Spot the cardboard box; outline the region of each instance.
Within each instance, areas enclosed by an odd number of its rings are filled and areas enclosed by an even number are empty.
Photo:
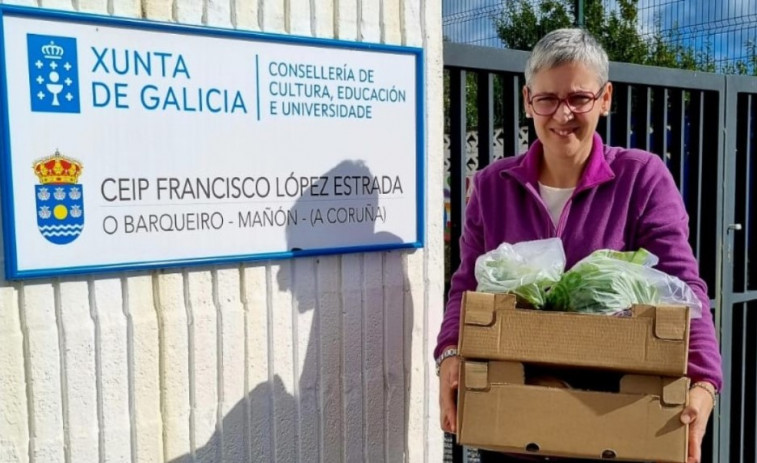
[[[599,368],[628,373],[654,374],[665,376],[684,376],[687,370],[689,337],[689,308],[681,306],[657,306],[639,305],[632,307],[632,317],[620,317],[523,309],[517,309],[515,295],[465,292],[462,299],[459,344],[459,354],[466,359],[508,360],[549,365]]]
[[[621,378],[618,393],[554,388],[525,384],[523,363],[501,361],[479,362],[465,360],[461,363],[460,386],[458,393],[458,408],[457,439],[459,443],[473,447],[505,452],[549,456],[607,459],[622,461],[649,461],[682,463],[686,461],[688,444],[688,426],[680,423],[680,415],[688,399],[689,378],[665,378],[657,376],[626,375]]]

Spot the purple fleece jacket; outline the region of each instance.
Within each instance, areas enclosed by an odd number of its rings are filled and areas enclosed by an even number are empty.
[[[585,168],[573,194],[566,205],[555,228],[538,189],[538,176],[542,150],[542,144],[537,140],[526,154],[497,161],[476,174],[465,214],[464,228],[460,241],[462,263],[452,278],[448,302],[434,354],[437,358],[445,347],[457,345],[461,296],[464,291],[476,289],[474,270],[476,258],[501,244],[556,237],[563,241],[568,269],[595,250],[607,248],[624,251],[645,248],[660,258],[657,268],[686,282],[703,303],[703,316],[691,321],[688,375],[693,381],[706,380],[720,390],[722,386],[721,360],[705,284],[698,274],[698,266],[688,241],[688,217],[680,194],[669,171],[658,157],[646,151],[605,146],[600,136],[595,133],[592,149]]]

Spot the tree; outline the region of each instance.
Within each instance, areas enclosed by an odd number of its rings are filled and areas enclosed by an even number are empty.
[[[617,0],[617,10],[607,11],[602,0],[586,0],[584,9],[585,27],[602,45],[612,61],[713,72],[718,70],[713,57],[711,42],[702,50],[695,50],[691,45],[685,45],[676,26],[670,31],[662,31],[658,21],[655,26],[655,32],[648,38],[641,35],[639,29],[638,0]],[[551,30],[571,26],[574,22],[575,14],[572,0],[505,0],[503,11],[494,23],[499,37],[507,48],[530,51],[539,39]],[[723,66],[719,70],[725,73],[748,74],[757,75],[757,48],[753,42],[747,42],[748,58]]]
[[[572,0],[507,0],[502,14],[494,21],[499,36],[507,48],[530,51],[539,39],[551,30],[571,26],[575,15]],[[611,61],[619,61],[643,64],[649,52],[648,45],[640,35],[637,28],[638,18],[638,11],[635,0],[618,0],[619,12],[606,12],[602,0],[587,0],[585,8],[585,27],[603,45]]]
[[[588,0],[586,4],[586,22],[587,30],[593,34],[604,47],[611,61],[627,62],[641,64],[645,63],[645,59],[648,54],[647,44],[638,32],[638,10],[636,6],[636,0],[621,0],[617,2],[620,14],[614,11],[607,13],[601,0]]]
[[[505,3],[505,7],[500,17],[495,20],[496,29],[505,46],[511,49],[530,51],[539,39],[551,30],[572,26],[573,21],[572,9],[568,9],[564,1],[556,0],[541,0],[537,5],[527,0],[510,0]]]

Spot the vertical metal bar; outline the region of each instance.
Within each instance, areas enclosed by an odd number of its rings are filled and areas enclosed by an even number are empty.
[[[583,28],[585,25],[585,19],[584,8],[585,0],[575,0],[574,2],[575,14],[576,26]]]
[[[634,125],[636,137],[636,147],[645,150],[650,150],[650,137],[651,117],[651,88],[647,86],[643,86],[637,90],[636,106],[634,112]]]
[[[503,114],[504,156],[514,156],[520,153],[520,141],[519,137],[520,131],[520,117],[521,111],[519,95],[521,92],[521,87],[518,75],[505,75],[503,81],[503,89],[502,93],[504,110]]]
[[[529,147],[536,141],[537,137],[534,124],[533,119],[528,119],[526,120],[527,130],[527,144]]]
[[[466,96],[467,82],[466,72],[458,68],[449,68],[450,100],[450,192],[450,271],[454,272],[460,264],[460,248],[459,241],[462,229],[463,212],[465,203],[466,157],[467,144],[466,140],[467,124],[467,94]],[[445,434],[445,441],[449,440],[451,451],[451,463],[459,463],[461,459],[461,447],[457,446],[453,434]]]
[[[667,88],[663,88],[660,96],[659,88],[657,92],[656,99],[663,99],[660,105],[662,108],[662,123],[657,126],[661,128],[662,135],[661,136],[661,155],[669,165],[671,154],[669,150],[668,126],[669,122],[668,104],[669,92]]]
[[[723,246],[723,225],[724,203],[726,196],[723,191],[726,177],[724,171],[723,138],[724,130],[712,130],[711,127],[724,127],[725,113],[724,89],[698,92],[700,104],[699,113],[699,136],[700,144],[698,156],[699,162],[699,186],[701,194],[699,200],[699,223],[700,237],[699,258],[701,274],[710,288],[714,289],[716,327],[732,325],[732,319],[721,324],[722,314],[727,318],[732,316],[732,300],[727,296],[728,292],[724,287],[723,279],[724,272],[728,271]],[[720,421],[716,414],[713,420],[713,431],[712,435],[713,449],[729,445],[720,441],[720,425],[730,426],[730,417],[726,413]],[[732,340],[731,331],[727,336],[721,331],[721,346],[731,345]],[[716,457],[715,461],[728,462],[727,458],[719,461]],[[730,386],[728,378],[725,383]]]
[[[722,218],[724,197],[722,187],[725,183],[724,171],[720,167],[721,158],[713,157],[712,153],[722,150],[720,132],[711,130],[716,124],[715,118],[718,114],[718,107],[724,104],[718,92],[706,90],[703,94],[702,107],[702,148],[701,167],[702,177],[700,181],[700,187],[703,192],[700,218],[701,222],[700,230],[702,243],[700,250],[700,261],[703,265],[702,271],[707,282],[717,289],[723,290],[720,277],[722,268]],[[715,184],[710,179],[713,172],[718,172]],[[727,198],[733,198],[732,194]]]
[[[749,461],[757,461],[757,343],[755,340],[757,337],[757,305],[753,305],[749,302],[748,306],[748,321],[749,331],[753,334],[749,338],[751,342],[750,348],[746,350],[751,354],[745,363],[752,366],[752,386],[753,395],[751,403],[752,407],[751,414],[753,430],[753,434],[750,440],[751,446],[751,457]]]
[[[747,96],[747,107],[745,117],[745,131],[744,136],[745,140],[744,147],[744,166],[740,173],[743,177],[743,198],[744,204],[743,213],[740,218],[743,228],[740,237],[743,242],[744,255],[742,273],[743,271],[743,285],[741,289],[745,292],[749,290],[749,252],[750,250],[749,243],[751,200],[751,184],[750,180],[751,166],[751,158],[753,153],[752,138],[753,130],[755,126],[753,117],[755,109],[753,93]]]
[[[740,220],[745,221],[749,215],[749,172],[748,167],[751,154],[751,136],[750,129],[752,125],[751,120],[753,99],[753,95],[747,94],[745,104],[745,113],[743,117],[744,131],[737,131],[736,136],[743,139],[743,151],[737,154],[743,159],[736,165],[744,163],[742,168],[734,174],[742,177],[742,181],[734,179],[736,183],[741,183],[744,191],[742,213],[739,214]],[[743,311],[741,333],[741,369],[740,400],[741,406],[739,412],[739,461],[746,461],[746,447],[745,443],[747,392],[747,361],[748,355],[747,348],[748,304],[744,303],[740,305]],[[747,292],[748,261],[746,254],[748,250],[747,243],[743,242],[745,238],[745,233],[738,237],[743,243],[743,265],[741,269],[742,274],[740,278],[741,282],[739,290]],[[755,364],[750,366],[754,368]]]
[[[731,341],[733,352],[731,363],[734,367],[732,375],[728,382],[731,386],[731,409],[733,413],[730,448],[733,457],[738,461],[744,461],[744,407],[746,379],[745,374],[745,350],[746,340],[744,336],[746,306],[743,302],[734,306],[733,325],[733,336]],[[734,183],[735,196],[731,199],[734,211],[734,222],[740,222],[743,218],[745,199],[743,194],[745,189],[743,173],[748,155],[747,145],[749,125],[748,124],[750,96],[742,94],[737,97],[736,120],[736,128],[729,130],[729,135],[736,138],[735,167],[733,174],[728,176],[726,181]],[[730,267],[733,277],[731,283],[723,290],[733,293],[735,302],[745,287],[743,264],[745,251],[741,233],[733,233],[732,242],[734,246],[726,248],[731,259]]]
[[[507,91],[508,76],[498,73],[493,77],[493,91],[491,97],[493,104],[493,145],[492,162],[497,159],[504,157],[507,149],[507,131],[504,123],[505,113],[509,110],[503,106],[504,100],[503,93]],[[501,139],[501,146],[497,146],[497,142]],[[500,132],[498,135],[498,129]]]
[[[453,273],[460,264],[460,251],[459,240],[462,230],[463,213],[465,206],[466,154],[467,147],[466,138],[467,119],[466,114],[466,72],[460,69],[450,68],[450,119],[451,123],[450,132],[450,220],[451,224],[450,243],[450,268]]]
[[[684,90],[671,90],[667,97],[670,102],[670,114],[669,118],[670,134],[670,144],[669,148],[670,156],[670,160],[669,167],[679,187],[681,194],[684,199],[687,209],[691,209],[688,194],[688,183],[686,174],[687,162],[684,149],[685,143],[685,135],[684,130],[685,124],[684,101]]]
[[[703,134],[704,114],[703,115],[704,107],[703,103],[704,93],[701,91],[692,91],[690,94],[691,101],[689,114],[691,131],[689,145],[690,146],[691,158],[695,164],[696,168],[691,174],[694,184],[692,188],[696,195],[694,199],[696,204],[692,208],[696,215],[691,218],[693,224],[696,231],[696,237],[693,247],[695,255],[699,261],[701,254],[701,242],[702,218],[701,220],[703,190],[702,185]]]
[[[605,144],[610,144],[609,121],[609,116],[605,117],[604,115],[600,115],[597,128],[596,127],[596,132],[601,136]]]
[[[631,147],[631,140],[632,120],[631,116],[632,98],[631,87],[627,84],[619,84],[615,86],[617,97],[615,98],[616,106],[616,111],[610,115],[610,128],[612,131],[612,144],[616,144],[620,146],[627,147]]]
[[[735,135],[738,137],[737,144],[737,161],[735,173],[736,193],[735,202],[738,208],[734,220],[743,226],[749,214],[748,182],[749,178],[748,172],[750,154],[752,149],[750,131],[752,124],[751,117],[753,109],[753,94],[744,94],[741,99],[737,116],[739,123],[738,129]],[[734,291],[739,292],[747,292],[748,261],[747,252],[746,233],[739,231],[734,237],[735,244]]]
[[[720,222],[718,230],[717,242],[722,243],[719,264],[721,286],[719,293],[719,328],[723,374],[727,385],[733,374],[732,358],[733,354],[733,306],[732,261],[730,255],[733,244],[732,234],[726,229],[726,225],[734,222],[734,211],[732,207],[724,207],[725,204],[731,204],[735,194],[735,186],[733,181],[725,181],[733,177],[735,169],[736,136],[727,136],[721,148],[725,150],[720,152],[718,167],[718,181],[723,187],[718,189],[718,217]],[[721,393],[721,399],[718,404],[718,418],[715,428],[718,452],[718,461],[722,463],[730,462],[731,432],[731,386],[726,386]],[[735,131],[737,124],[736,118],[738,95],[736,83],[732,76],[726,76],[725,105],[721,102],[718,111],[724,114],[724,126],[726,131]]]
[[[661,88],[648,88],[648,94],[651,105],[649,112],[648,125],[652,130],[650,136],[652,143],[646,148],[660,156],[665,163],[669,167],[670,161],[667,150],[667,121],[668,117],[667,108],[667,89]]]
[[[746,178],[746,216],[743,224],[745,245],[747,252],[746,266],[745,270],[746,286],[747,291],[757,288],[757,244],[754,240],[757,236],[757,228],[752,227],[756,225],[753,219],[757,217],[757,202],[754,201],[752,195],[757,193],[754,188],[757,177],[757,163],[754,162],[757,155],[757,150],[751,142],[751,135],[750,138],[750,148],[748,152],[747,161],[745,172]],[[749,128],[750,134],[757,134],[757,104],[752,104],[751,110],[749,116]]]
[[[747,325],[748,307],[747,303],[742,303],[740,306],[743,314],[741,320],[741,366],[740,402],[741,404],[739,412],[739,457],[736,461],[749,461],[745,459],[745,450],[746,406],[747,378],[747,366],[746,362],[747,356]]]
[[[493,81],[494,75],[488,72],[480,71],[477,77],[478,139],[478,168],[480,169],[488,165],[493,160],[493,124],[494,116],[493,93]]]

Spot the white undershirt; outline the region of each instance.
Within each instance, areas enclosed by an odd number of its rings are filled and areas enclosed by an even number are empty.
[[[557,228],[560,216],[567,202],[576,188],[557,188],[544,185],[539,182],[539,192],[541,197],[547,206],[554,226]]]

